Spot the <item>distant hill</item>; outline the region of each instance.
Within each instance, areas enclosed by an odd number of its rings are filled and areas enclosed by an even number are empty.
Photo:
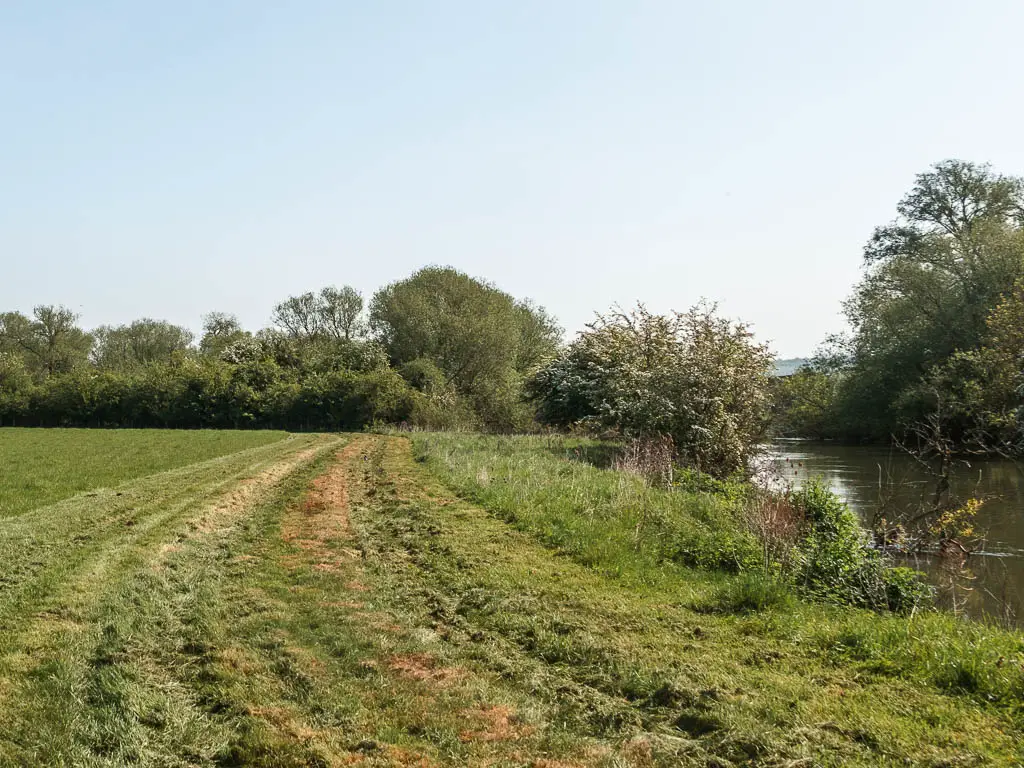
[[[790,358],[788,359],[781,359],[776,361],[774,375],[779,376],[787,376],[792,374],[798,369],[810,361],[804,358]]]

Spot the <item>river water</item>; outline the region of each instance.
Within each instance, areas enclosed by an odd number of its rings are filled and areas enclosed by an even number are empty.
[[[983,538],[979,551],[971,554],[963,571],[941,566],[937,558],[925,555],[912,558],[907,564],[926,572],[939,589],[939,599],[944,606],[978,617],[985,615],[1004,621],[1024,625],[1024,465],[998,460],[971,461],[969,465],[958,466],[953,481],[953,492],[960,497],[976,496],[985,500],[976,518],[976,530]],[[794,440],[780,440],[768,446],[774,468],[784,481],[797,487],[809,477],[820,477],[870,526],[872,518],[882,503],[889,509],[917,510],[930,499],[935,489],[935,482],[913,458],[895,449],[845,446]]]

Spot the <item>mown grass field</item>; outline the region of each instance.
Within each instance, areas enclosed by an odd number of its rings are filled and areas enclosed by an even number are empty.
[[[734,552],[746,545],[730,511],[708,496],[654,491],[631,478],[584,464],[554,440],[463,436],[303,435],[249,448],[68,498],[0,522],[0,765],[303,766],[610,766],[1021,765],[1024,637],[931,614],[903,620],[787,599],[752,607],[729,600],[745,577],[709,564],[693,568],[693,551]]]
[[[112,430],[0,428],[0,517],[15,515],[93,488],[114,486],[125,481],[283,439],[287,433],[270,431],[252,432],[157,430]]]

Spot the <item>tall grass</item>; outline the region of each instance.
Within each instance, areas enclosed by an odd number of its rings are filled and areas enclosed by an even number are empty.
[[[413,439],[419,454],[437,468],[461,493],[498,513],[504,520],[543,539],[546,543],[587,564],[612,574],[629,572],[642,575],[663,564],[672,563],[735,573],[762,565],[762,547],[743,523],[741,503],[709,493],[685,493],[652,486],[636,473],[602,470],[581,459],[595,444],[557,437],[432,434],[419,434]]]

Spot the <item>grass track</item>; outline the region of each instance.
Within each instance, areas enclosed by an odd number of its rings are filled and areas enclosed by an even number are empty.
[[[0,583],[0,765],[305,766],[479,765],[546,768],[683,765],[1012,765],[1020,763],[1019,724],[1006,709],[943,693],[916,679],[871,674],[861,666],[820,652],[807,635],[780,631],[784,615],[722,616],[694,611],[694,598],[717,584],[697,571],[686,591],[678,580],[613,578],[549,548],[542,534],[510,528],[507,511],[461,501],[438,479],[444,467],[417,463],[405,438],[362,435],[343,438],[304,436],[146,478],[93,497],[76,497],[0,525],[0,557],[12,565]]]
[[[268,431],[233,431],[37,429],[1,428],[0,436],[0,518],[16,515],[98,487],[112,487],[126,481],[282,440],[287,433]]]
[[[0,680],[3,740],[0,755],[9,765],[92,764],[76,752],[61,749],[66,730],[88,718],[95,711],[87,695],[67,677],[97,655],[95,649],[109,633],[102,607],[138,574],[144,562],[156,553],[169,551],[228,509],[238,508],[270,492],[283,471],[337,439],[301,436],[152,476],[88,496],[79,496],[0,523],[0,557],[5,564],[0,589]],[[141,604],[122,606],[118,616],[129,621],[141,608]]]

